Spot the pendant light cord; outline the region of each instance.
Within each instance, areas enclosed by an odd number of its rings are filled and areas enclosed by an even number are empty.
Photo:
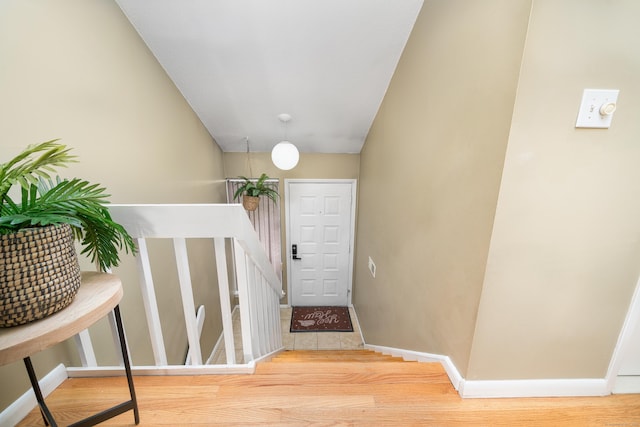
[[[287,141],[288,141],[288,120],[284,122],[284,140]]]
[[[251,166],[250,151],[249,138],[247,137],[245,137],[247,149],[246,151],[247,155],[247,165],[249,173],[249,178],[252,178],[253,176],[252,168]]]

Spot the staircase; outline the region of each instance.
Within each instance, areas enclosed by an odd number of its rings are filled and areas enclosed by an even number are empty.
[[[545,426],[553,425],[572,426],[637,425],[640,421],[640,406],[637,395],[617,395],[608,397],[511,399],[461,399],[439,363],[406,362],[401,359],[364,350],[338,351],[293,351],[281,352],[267,361],[257,361],[255,375],[140,376],[134,378],[140,408],[141,426],[182,426],[189,425],[212,426],[406,426]],[[96,408],[108,407],[120,402],[126,386],[125,378],[69,378],[46,399],[57,420],[66,425],[95,412]],[[43,425],[39,409],[34,409],[18,426]],[[103,424],[112,426],[132,426],[130,417],[117,417]]]
[[[351,364],[366,363],[364,364],[377,363],[402,362],[413,366],[416,362],[405,362],[402,358],[393,356],[385,355],[368,350],[322,351],[301,350],[297,351],[287,351],[280,353],[271,359],[269,363],[288,363],[293,364],[298,363],[313,364],[317,364],[325,362]],[[265,367],[264,363],[257,366]],[[326,365],[320,366],[326,370]]]
[[[281,352],[268,361],[257,364],[255,375],[262,376],[286,374],[295,376],[295,382],[290,384],[303,384],[308,385],[307,381],[311,377],[313,382],[339,387],[366,384],[374,386],[379,383],[384,385],[397,384],[409,384],[413,383],[423,385],[427,383],[453,390],[451,383],[444,369],[440,363],[427,363],[411,361],[406,361],[399,357],[385,355],[368,350],[327,350],[323,351],[303,350]]]
[[[293,392],[291,397],[304,395],[308,390],[313,396],[325,396],[335,399],[337,394],[349,394],[349,390],[361,396],[366,395],[368,399],[375,401],[393,398],[396,393],[407,398],[407,392],[415,386],[416,391],[420,390],[419,395],[425,393],[452,393],[456,394],[444,369],[439,363],[426,363],[411,361],[405,361],[401,358],[385,355],[368,350],[324,351],[303,351],[287,351],[280,353],[268,361],[257,364],[254,377],[257,381],[273,384],[285,379],[291,388],[299,388],[299,393]]]

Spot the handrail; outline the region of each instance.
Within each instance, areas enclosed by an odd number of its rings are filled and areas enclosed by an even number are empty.
[[[275,291],[282,293],[282,283],[275,273],[268,258],[242,205],[238,204],[114,204],[108,206],[114,220],[123,225],[134,238],[201,238],[205,237],[236,238],[247,252],[255,258],[257,265]]]
[[[167,361],[166,350],[156,299],[156,291],[146,243],[147,239],[172,239],[174,248],[189,347],[189,370],[204,366],[200,347],[198,328],[185,239],[198,238],[213,239],[220,297],[220,312],[222,316],[227,365],[237,371],[239,366],[236,362],[231,312],[225,240],[229,239],[234,242],[234,267],[238,290],[238,300],[242,329],[242,345],[245,365],[282,348],[279,315],[279,300],[283,294],[281,282],[274,270],[244,209],[238,204],[115,204],[108,207],[113,219],[124,226],[137,243],[139,252],[137,258],[143,302],[152,345],[155,362],[158,372],[167,373],[170,366]],[[183,368],[175,366],[177,372],[184,372]],[[76,340],[79,345],[90,340]],[[97,371],[110,369],[97,367]]]

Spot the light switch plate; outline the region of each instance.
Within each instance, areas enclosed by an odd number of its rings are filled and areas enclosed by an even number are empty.
[[[613,114],[617,101],[619,90],[585,89],[583,95],[575,127],[578,128],[609,128],[611,124]],[[608,106],[607,114],[601,114],[600,109],[604,106]]]

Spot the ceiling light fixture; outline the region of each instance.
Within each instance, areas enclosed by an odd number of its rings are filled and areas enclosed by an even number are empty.
[[[273,162],[276,167],[282,170],[289,170],[294,168],[297,164],[299,160],[299,152],[295,145],[286,140],[287,123],[291,120],[291,115],[284,113],[277,116],[279,120],[284,123],[285,131],[285,139],[274,146],[272,150],[271,157]]]

